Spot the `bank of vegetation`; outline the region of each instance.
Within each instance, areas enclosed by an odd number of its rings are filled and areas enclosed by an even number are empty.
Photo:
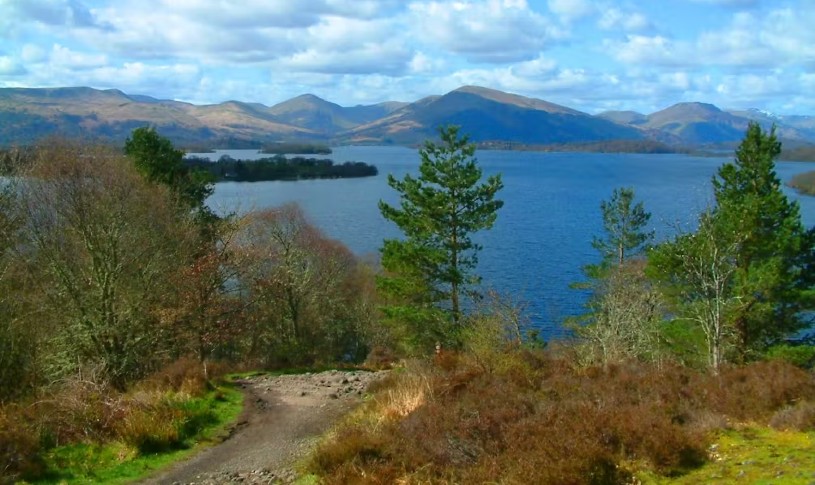
[[[264,144],[261,150],[262,153],[271,154],[318,154],[322,155],[331,154],[332,150],[328,145],[313,143],[282,142]]]
[[[291,180],[346,178],[354,178],[375,176],[379,173],[376,166],[362,162],[354,162],[348,161],[337,165],[330,159],[305,158],[300,156],[288,158],[283,155],[252,160],[234,159],[228,155],[224,155],[214,162],[204,158],[186,157],[184,161],[186,165],[197,171],[210,174],[215,181],[253,182],[258,181]]]
[[[254,149],[266,154],[281,154],[322,155],[331,154],[332,150],[328,145],[319,143],[299,142],[285,142],[263,143],[258,141],[230,138],[222,138],[212,142],[206,143],[187,143],[178,147],[187,153],[215,153],[214,146],[223,149]]]
[[[606,153],[632,153],[653,154],[690,153],[689,149],[670,145],[654,140],[642,139],[638,140],[611,140],[588,142],[542,144],[529,144],[513,142],[491,141],[479,142],[477,145],[479,149],[508,150],[525,151],[556,152]]]
[[[809,171],[803,173],[797,174],[790,179],[787,185],[793,188],[802,194],[811,195],[815,195],[815,171]]]
[[[183,164],[183,154],[152,129],[138,129],[122,150],[52,139],[26,152],[9,151],[7,177],[0,191],[0,481],[48,479],[59,468],[91,467],[100,458],[127,463],[153,453],[191,446],[202,430],[221,422],[230,399],[217,380],[226,370],[277,368],[362,360],[374,338],[371,270],[341,244],[324,236],[295,206],[267,209],[236,217],[218,218],[203,203],[212,191],[212,177]]]
[[[647,228],[651,216],[630,187],[616,188],[599,207],[605,230],[592,242],[599,254],[575,286],[589,295],[584,314],[568,321],[574,337],[564,342],[545,342],[527,325],[522,305],[498,293],[478,294],[476,232],[492,228],[502,209],[500,175],[484,178],[475,158],[475,146],[455,127],[442,128],[439,141],[423,145],[419,174],[387,179],[400,198],[398,204],[379,203],[382,216],[400,228],[404,237],[384,240],[378,268],[360,261],[340,243],[325,237],[293,204],[224,218],[213,214],[204,204],[216,175],[184,162],[182,153],[152,129],[134,130],[123,151],[51,139],[28,152],[9,152],[3,163],[10,176],[0,190],[0,457],[0,480],[88,478],[90,462],[132,463],[156,452],[187,448],[204,431],[222,421],[236,402],[217,378],[229,370],[366,362],[370,367],[397,366],[372,397],[322,442],[306,467],[323,483],[626,483],[709,482],[719,478],[812,480],[815,431],[815,348],[804,336],[815,301],[815,231],[802,226],[797,206],[783,195],[773,166],[781,148],[773,133],[751,124],[733,162],[722,166],[712,182],[716,205],[699,215],[697,229],[656,244]],[[75,471],[55,476],[57,467]]]
[[[783,150],[779,157],[781,160],[792,161],[800,161],[811,162],[815,161],[815,145],[803,145],[796,147]]]

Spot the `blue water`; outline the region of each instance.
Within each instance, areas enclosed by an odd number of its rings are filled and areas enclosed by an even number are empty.
[[[703,158],[678,155],[598,154],[480,151],[476,155],[485,174],[501,173],[505,187],[498,195],[505,203],[492,230],[480,234],[477,239],[483,244],[478,271],[485,284],[526,303],[530,319],[548,336],[559,335],[562,318],[580,312],[585,295],[568,288],[569,284],[582,279],[580,267],[597,260],[597,253],[591,246],[592,237],[603,233],[599,202],[608,199],[614,187],[631,186],[652,216],[651,225],[660,240],[692,227],[698,213],[712,202],[711,177],[726,158]],[[417,150],[401,147],[338,147],[330,157],[339,163],[349,160],[372,163],[378,166],[381,175],[362,179],[319,180],[291,182],[219,183],[208,203],[220,212],[238,212],[296,202],[304,209],[309,218],[329,236],[340,240],[358,254],[375,258],[383,238],[400,237],[397,228],[381,217],[377,205],[380,199],[396,205],[398,196],[385,182],[388,172],[400,177],[407,173],[416,173],[419,162]],[[815,225],[815,199],[787,191],[788,196],[800,202],[803,222],[808,226]],[[815,164],[783,162],[776,165],[779,176],[784,182],[798,172],[815,170]],[[263,156],[250,151],[233,150],[204,155],[216,159],[226,152],[236,159]]]

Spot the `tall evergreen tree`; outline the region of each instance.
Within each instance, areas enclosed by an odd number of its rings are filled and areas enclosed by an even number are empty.
[[[781,190],[781,184],[775,172],[775,161],[781,150],[781,143],[777,140],[774,127],[767,133],[756,123],[751,123],[743,140],[737,150],[734,162],[723,165],[712,181],[717,205],[713,214],[714,222],[719,228],[719,232],[737,243],[732,291],[738,298],[740,303],[733,311],[731,320],[738,336],[737,342],[738,358],[745,359],[751,351],[762,349],[773,342],[802,328],[801,310],[811,307],[812,301],[806,296],[815,281],[815,231],[805,229],[800,219],[798,203],[788,200]]]
[[[604,263],[614,261],[618,266],[622,266],[627,258],[641,253],[645,249],[645,244],[653,238],[653,231],[647,231],[646,226],[650,220],[651,214],[645,210],[642,201],[634,203],[634,189],[630,187],[623,187],[614,189],[610,200],[600,202],[605,233],[605,238],[594,238],[592,244],[601,254]]]
[[[205,200],[212,194],[214,177],[208,172],[201,170],[191,170],[183,161],[184,153],[174,147],[169,139],[160,135],[153,127],[141,127],[134,130],[126,141],[124,147],[125,154],[132,159],[136,168],[148,181],[168,186],[185,206],[207,214],[210,220],[214,218],[204,206]]]
[[[499,175],[491,176],[481,183],[482,173],[474,156],[476,147],[470,143],[467,136],[459,136],[459,127],[452,126],[440,129],[441,143],[427,142],[419,152],[421,160],[419,178],[407,174],[401,181],[390,175],[387,183],[400,194],[401,202],[397,208],[381,201],[379,206],[383,216],[396,224],[405,235],[405,239],[385,240],[382,250],[382,264],[388,275],[380,280],[380,288],[403,304],[389,308],[390,315],[404,319],[422,320],[433,315],[434,310],[443,309],[454,325],[461,321],[461,297],[466,285],[479,282],[477,276],[472,273],[477,263],[477,252],[482,248],[470,238],[475,232],[492,227],[503,202],[494,198],[503,185]]]

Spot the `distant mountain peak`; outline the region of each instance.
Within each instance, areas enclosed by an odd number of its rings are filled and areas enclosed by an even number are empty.
[[[597,116],[618,123],[629,125],[634,125],[644,123],[647,119],[646,115],[632,110],[622,110],[620,111],[606,111],[598,114]]]
[[[472,85],[466,85],[452,91],[445,96],[460,94],[466,94],[478,96],[485,99],[499,103],[513,105],[522,108],[548,112],[553,113],[576,114],[586,114],[579,111],[560,105],[536,98],[532,98],[516,94],[500,91],[495,89]]]
[[[761,115],[768,118],[777,119],[781,119],[781,116],[778,115],[770,111],[756,108],[749,108],[747,111],[750,113],[755,113],[753,114]]]
[[[290,100],[301,100],[320,101],[327,102],[324,99],[314,94],[310,93],[307,93],[300,95],[293,98]]]
[[[675,104],[668,108],[662,111],[673,110],[683,110],[701,112],[706,112],[719,113],[723,111],[713,104],[701,102],[681,102]]]
[[[127,94],[117,89],[100,90],[87,87],[45,88],[0,88],[0,144],[28,142],[48,134],[60,133],[66,136],[95,136],[111,140],[124,140],[135,125],[154,125],[174,141],[200,143],[236,140],[270,141],[307,139],[343,143],[382,143],[415,144],[436,135],[436,127],[446,124],[461,125],[474,141],[541,144],[648,138],[674,144],[728,143],[740,140],[750,119],[778,126],[779,136],[796,140],[815,140],[815,117],[786,115],[782,117],[760,109],[724,111],[709,103],[682,102],[648,115],[629,111],[611,111],[594,116],[540,99],[475,85],[466,85],[442,95],[428,96],[409,103],[391,102],[343,107],[311,93],[306,93],[270,107],[257,103],[232,100],[217,104],[201,105]]]
[[[485,94],[509,94],[495,89],[480,86],[476,85],[464,85],[450,92],[462,92],[482,95]]]

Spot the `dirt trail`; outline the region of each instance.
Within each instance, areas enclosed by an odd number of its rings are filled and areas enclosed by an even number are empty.
[[[278,376],[261,376],[244,379],[238,382],[245,394],[245,408],[232,435],[224,442],[199,454],[187,461],[177,464],[160,475],[141,482],[145,484],[213,484],[237,482],[248,484],[289,483],[297,477],[291,465],[309,452],[319,436],[327,430],[340,417],[360,402],[363,392],[372,381],[382,377],[383,372],[339,371]]]

